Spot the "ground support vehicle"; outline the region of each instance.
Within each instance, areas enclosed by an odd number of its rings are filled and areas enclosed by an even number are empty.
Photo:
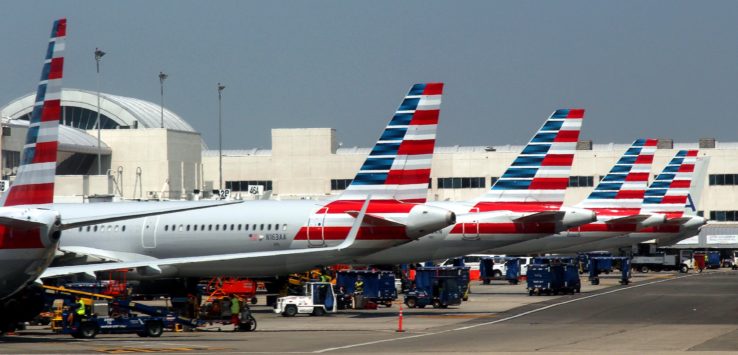
[[[683,253],[686,251],[681,251],[680,255],[672,254],[664,254],[666,253],[644,256],[633,256],[631,260],[631,267],[643,273],[646,273],[652,270],[657,271],[679,270],[682,273],[687,273],[692,266],[691,253]]]
[[[589,257],[589,280],[592,285],[598,285],[600,282],[599,276],[602,269],[608,269],[598,266],[602,263],[611,268],[616,262],[619,266],[619,270],[621,271],[621,278],[619,282],[622,285],[628,285],[631,274],[631,263],[629,257]]]
[[[467,290],[469,278],[468,267],[421,267],[416,269],[415,281],[410,290],[406,293],[404,302],[409,308],[413,308],[417,307],[422,308],[431,304],[434,308],[444,308],[451,306],[460,305],[464,296],[463,290]]]
[[[580,274],[589,273],[592,265],[590,261],[591,258],[600,257],[610,257],[613,255],[608,252],[589,252],[587,253],[580,253],[576,256],[579,263]],[[612,260],[606,259],[600,259],[596,266],[598,268],[597,273],[603,273],[608,274],[614,270]]]
[[[213,299],[205,302],[200,309],[199,320],[210,325],[216,324],[227,325],[232,325],[230,310],[226,313],[222,311],[226,307],[230,307],[230,304],[222,304],[225,298]],[[239,324],[237,330],[242,331],[254,331],[257,326],[257,322],[249,308],[247,300],[241,300],[241,304],[239,318]]]
[[[490,284],[492,280],[505,280],[512,284],[518,284],[520,275],[521,275],[522,263],[523,259],[515,257],[485,257],[480,260],[479,269],[480,267],[480,275],[479,279],[486,285]]]
[[[302,294],[278,298],[274,310],[275,313],[281,314],[286,317],[292,317],[298,314],[310,314],[316,316],[322,316],[328,313],[335,313],[337,309],[337,299],[331,283],[327,282],[307,282],[303,285]]]
[[[217,277],[209,280],[207,285],[204,286],[203,293],[208,295],[206,302],[210,302],[214,300],[235,295],[240,299],[249,301],[252,305],[257,303],[256,292],[257,294],[257,282],[252,279],[246,279],[226,277]]]
[[[573,293],[581,291],[581,282],[579,278],[579,273],[578,266],[572,263],[555,262],[547,264],[533,264],[529,265],[527,275],[527,288],[530,296],[544,294],[548,295],[562,293]]]
[[[392,307],[392,302],[398,298],[397,289],[395,285],[395,276],[393,272],[389,271],[363,270],[346,270],[337,272],[336,283],[337,297],[342,300],[340,303],[345,306],[346,295],[351,295],[355,293],[355,284],[360,277],[364,285],[362,295],[364,300],[379,304],[383,304],[388,307]]]

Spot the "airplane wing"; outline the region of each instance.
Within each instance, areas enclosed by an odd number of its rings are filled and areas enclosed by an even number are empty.
[[[643,214],[639,214],[637,215],[633,215],[627,216],[611,219],[605,222],[606,223],[617,224],[635,224],[640,223],[646,220],[651,217],[653,216],[651,215]]]
[[[91,274],[95,272],[126,269],[146,268],[158,270],[163,266],[174,266],[188,264],[231,261],[243,260],[272,262],[277,258],[284,258],[290,256],[321,253],[332,254],[349,248],[353,245],[365,216],[372,196],[368,196],[350,230],[349,234],[345,240],[337,246],[322,248],[297,249],[278,251],[255,252],[186,257],[146,260],[126,262],[119,262],[53,267],[48,268],[39,278],[47,278],[82,273]]]
[[[122,252],[82,246],[60,246],[58,250],[65,254],[74,254],[78,256],[87,256],[109,262],[126,262],[147,261],[156,260],[156,258],[146,255],[136,253]]]
[[[553,223],[556,222],[561,221],[565,214],[565,211],[542,211],[544,212],[539,212],[528,215],[514,219],[513,221],[519,223],[528,223],[535,222],[544,223],[549,222]]]
[[[199,202],[196,204],[187,204],[183,207],[175,207],[161,208],[132,212],[112,214],[80,217],[72,218],[65,218],[62,215],[62,223],[59,229],[64,230],[77,228],[83,226],[114,222],[117,221],[145,217],[164,214],[222,206],[243,202],[241,201],[231,201],[213,203],[205,202]]]

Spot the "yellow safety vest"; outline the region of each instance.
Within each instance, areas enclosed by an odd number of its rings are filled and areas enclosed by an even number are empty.
[[[83,301],[81,300],[80,300],[77,302],[79,306],[80,307],[76,310],[76,314],[79,315],[85,315],[85,305]]]

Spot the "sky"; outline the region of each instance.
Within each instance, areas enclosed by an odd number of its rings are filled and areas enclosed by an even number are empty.
[[[218,116],[217,82],[223,83],[223,148],[271,148],[270,128],[334,127],[344,147],[372,145],[413,82],[443,81],[445,85],[437,143],[444,146],[524,144],[554,109],[573,107],[588,109],[580,138],[600,143],[628,143],[639,137],[670,138],[678,142],[692,142],[707,136],[723,141],[737,141],[738,71],[738,1],[523,1],[186,1],[59,1],[0,0],[4,20],[0,21],[0,106],[35,90],[52,21],[63,16],[68,18],[64,87],[96,90],[94,52],[96,46],[108,53],[102,60],[101,91],[159,103],[159,71],[169,74],[165,87],[165,105],[197,129],[211,148],[218,148]]]

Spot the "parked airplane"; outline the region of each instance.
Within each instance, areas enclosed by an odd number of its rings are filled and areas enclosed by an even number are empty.
[[[589,210],[562,206],[584,113],[583,109],[560,109],[552,114],[502,176],[493,185],[489,191],[475,200],[459,202],[430,202],[429,205],[451,210],[457,213],[457,223],[413,242],[357,259],[360,264],[394,264],[443,259],[464,255],[550,235],[595,220],[595,213]]]
[[[690,189],[695,171],[695,166],[698,150],[680,150],[676,154],[646,190],[642,208],[643,212],[663,215],[667,218],[664,222],[641,229],[635,232],[613,238],[580,245],[561,251],[565,252],[574,252],[598,250],[609,250],[628,247],[654,239],[659,239],[664,243],[668,240],[688,237],[698,233],[698,228],[706,223],[706,219],[702,217],[685,215],[685,207],[688,203]]]
[[[441,208],[420,204],[426,199],[443,85],[439,83],[414,84],[350,185],[336,200],[326,202],[305,200],[283,201],[266,200],[248,201],[238,205],[222,207],[212,212],[181,213],[77,229],[65,235],[59,249],[75,257],[92,258],[115,262],[90,266],[51,268],[44,276],[123,268],[137,268],[129,277],[163,277],[167,276],[204,277],[221,275],[246,276],[272,276],[298,272],[317,266],[348,262],[355,258],[407,242],[455,223],[455,213]],[[339,247],[355,222],[361,205],[371,195],[371,201],[355,242],[348,247]],[[73,215],[84,211],[85,206],[67,206],[54,205],[64,213]]]
[[[637,139],[633,143],[604,177],[586,199],[575,206],[592,210],[597,213],[597,221],[570,229],[554,235],[539,239],[511,245],[488,251],[499,254],[519,255],[543,253],[556,253],[568,248],[583,244],[610,238],[636,231],[640,229],[662,223],[665,219],[665,215],[654,213],[647,213],[641,210],[644,195],[648,185],[648,179],[657,143],[657,139]]]
[[[62,231],[94,224],[113,222],[128,218],[148,216],[167,212],[166,209],[139,208],[128,213],[108,213],[98,205],[77,216],[68,218],[50,205],[53,201],[55,172],[58,149],[58,128],[60,117],[61,82],[63,74],[65,40],[66,36],[66,18],[54,22],[32,114],[16,178],[9,190],[0,197],[0,264],[0,334],[12,330],[18,322],[28,320],[38,314],[43,304],[41,289],[33,283],[53,260]],[[187,205],[179,210],[208,207],[214,204]],[[160,207],[153,204],[149,207]]]

